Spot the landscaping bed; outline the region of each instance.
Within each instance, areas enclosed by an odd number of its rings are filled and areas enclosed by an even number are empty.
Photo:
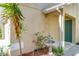
[[[45,48],[39,49],[28,53],[24,53],[23,56],[39,56],[48,54],[48,48],[46,46]]]

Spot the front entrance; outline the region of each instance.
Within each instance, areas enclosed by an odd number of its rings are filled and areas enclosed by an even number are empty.
[[[72,20],[65,20],[65,41],[68,42],[72,42]]]

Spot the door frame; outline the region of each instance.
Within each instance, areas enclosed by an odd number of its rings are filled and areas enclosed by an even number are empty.
[[[65,20],[72,20],[72,43],[77,43],[75,42],[76,40],[76,17],[74,17],[66,13],[65,14]]]
[[[65,33],[67,34],[65,35],[65,41],[70,42],[72,43],[72,27],[74,27],[72,26],[72,20],[71,19],[67,19],[65,20]],[[68,39],[66,37],[70,37],[71,39]],[[67,29],[69,30],[67,33]],[[68,36],[68,34],[70,34],[70,36]],[[69,29],[69,27],[71,28]],[[69,25],[68,25],[69,24]],[[68,27],[69,26],[69,27]],[[66,28],[67,28],[67,29]],[[67,36],[66,36],[67,35]]]

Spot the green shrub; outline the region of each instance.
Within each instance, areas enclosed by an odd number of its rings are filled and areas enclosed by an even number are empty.
[[[59,56],[63,55],[63,47],[56,47],[58,48],[53,48],[52,51],[55,55]]]
[[[0,56],[8,56],[8,52],[10,52],[8,50],[10,49],[11,45],[7,45],[9,46],[4,46],[0,47]]]
[[[35,34],[37,38],[36,44],[37,48],[38,49],[42,49],[45,45],[44,46],[44,42],[46,39],[45,38],[47,37],[42,34],[44,33],[38,32],[36,33]]]

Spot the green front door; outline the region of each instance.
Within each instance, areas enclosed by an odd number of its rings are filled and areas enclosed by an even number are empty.
[[[66,20],[65,23],[65,41],[68,42],[72,42],[72,20]]]

